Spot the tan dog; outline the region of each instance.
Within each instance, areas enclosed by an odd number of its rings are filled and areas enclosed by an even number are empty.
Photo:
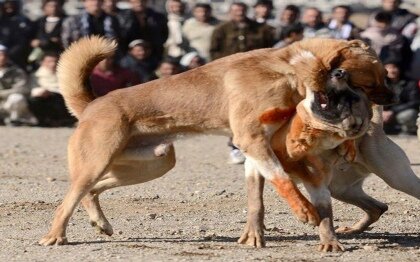
[[[332,70],[331,79],[327,82],[326,93],[319,109],[311,108],[315,103],[310,100],[318,98],[308,96],[298,104],[296,113],[288,124],[277,131],[272,138],[272,146],[286,173],[299,182],[302,181],[310,194],[312,202],[317,209],[321,220],[319,227],[321,241],[320,250],[328,251],[333,250],[345,250],[338,241],[333,228],[333,223],[330,193],[328,187],[331,181],[333,168],[340,156],[344,155],[347,161],[353,161],[355,157],[355,150],[354,139],[364,134],[367,130],[372,114],[371,105],[364,93],[348,85],[348,75],[346,71],[341,69]],[[258,177],[258,171],[248,159],[245,164],[246,173],[249,190],[249,208],[247,225],[243,234],[237,242],[258,247],[264,247],[263,230],[263,214],[262,197],[259,193],[261,181]],[[335,117],[336,121],[325,122],[311,114],[317,110],[326,111],[325,117]],[[338,155],[335,149],[340,149]]]
[[[321,218],[321,222],[319,227],[321,242],[319,251],[343,251],[344,247],[339,243],[333,229],[333,225],[330,195],[339,200],[361,207],[367,215],[351,227],[344,226],[337,229],[337,233],[349,234],[362,232],[379,219],[382,214],[388,209],[387,205],[372,198],[363,191],[362,185],[364,180],[369,174],[374,173],[383,179],[387,184],[420,200],[420,180],[411,169],[409,161],[403,150],[399,147],[386,136],[382,128],[382,107],[373,105],[373,115],[366,134],[355,140],[348,140],[333,150],[325,150],[339,144],[342,136],[332,128],[309,117],[307,112],[298,104],[298,114],[293,119],[289,127],[280,129],[273,137],[272,144],[274,150],[288,173],[304,184],[311,198],[311,202],[316,206]],[[257,169],[245,162],[248,197],[248,217],[244,232],[238,242],[261,248],[265,245],[263,229],[264,210],[263,197],[264,178],[258,174]],[[346,161],[342,160],[340,155],[345,155]],[[363,111],[363,103],[360,108]],[[367,107],[366,112],[371,110]]]
[[[245,154],[263,176],[273,183],[280,195],[285,198],[294,213],[302,221],[317,225],[320,219],[313,205],[302,195],[288,176],[270,146],[271,135],[288,121],[298,102],[308,95],[322,98],[329,71],[336,67],[341,67],[358,77],[350,80],[367,94],[369,98],[379,103],[389,103],[393,98],[393,93],[385,87],[383,80],[385,71],[372,50],[361,41],[310,40],[297,44],[283,50],[265,49],[234,55],[218,60],[196,69],[163,80],[158,80],[134,87],[118,90],[95,100],[88,88],[88,79],[93,67],[102,59],[112,54],[116,44],[103,38],[93,37],[80,40],[71,46],[61,57],[58,70],[58,74],[63,95],[70,110],[79,120],[79,125],[70,139],[68,151],[71,186],[61,205],[57,209],[50,232],[39,241],[42,245],[62,244],[66,242],[65,232],[67,224],[75,207],[81,201],[88,212],[92,223],[105,233],[112,234],[112,228],[100,209],[98,195],[105,190],[119,186],[140,183],[159,177],[172,168],[175,162],[173,148],[169,142],[181,133],[216,133],[233,135],[233,141]]]

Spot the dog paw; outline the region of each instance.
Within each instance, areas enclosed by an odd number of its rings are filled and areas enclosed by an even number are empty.
[[[354,140],[348,140],[339,145],[338,150],[338,154],[344,158],[347,162],[354,162],[356,158],[357,153],[356,150],[356,145]]]
[[[241,236],[238,241],[239,244],[245,244],[254,247],[260,248],[265,247],[265,243],[264,236],[263,227],[254,225],[247,224],[245,227],[243,234]]]
[[[314,206],[308,201],[303,201],[300,205],[292,207],[294,213],[299,220],[304,223],[307,223],[314,226],[318,226],[320,222],[320,218],[318,212]]]
[[[345,249],[343,245],[337,240],[331,240],[329,241],[320,243],[318,247],[318,251],[323,252],[341,252],[345,251]]]
[[[363,232],[363,230],[359,229],[359,228],[343,226],[344,227],[340,227],[335,230],[336,233],[339,234],[359,234]]]
[[[159,145],[155,147],[154,152],[155,156],[160,157],[165,156],[169,153],[171,146],[172,148],[172,143],[162,143],[164,144],[159,144]]]
[[[287,151],[289,156],[292,160],[296,161],[307,155],[310,149],[310,148],[307,144],[303,143],[298,140],[292,140],[291,142],[287,144]]]
[[[100,234],[105,234],[109,236],[112,236],[113,234],[113,229],[110,223],[109,222],[99,223],[98,223],[94,221],[90,221],[91,226],[95,228],[96,232]]]
[[[67,240],[68,239],[64,236],[52,234],[50,233],[42,238],[39,242],[39,244],[44,246],[57,245],[64,245],[68,243]]]

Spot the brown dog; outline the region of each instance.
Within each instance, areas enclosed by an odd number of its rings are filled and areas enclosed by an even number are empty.
[[[366,213],[364,217],[352,226],[339,227],[335,232],[343,234],[353,234],[362,232],[379,219],[382,214],[388,209],[387,205],[373,198],[365,193],[362,187],[364,179],[369,175],[373,173],[381,178],[391,187],[420,199],[420,179],[412,170],[408,158],[402,149],[386,136],[382,127],[382,108],[378,106],[372,106],[373,115],[366,134],[354,140],[349,140],[337,148],[339,150],[324,150],[323,141],[329,141],[330,146],[337,142],[337,136],[332,134],[330,127],[317,125],[311,132],[302,131],[301,124],[306,127],[311,126],[312,118],[305,118],[303,122],[297,117],[289,130],[279,130],[273,137],[273,148],[280,160],[289,157],[292,161],[284,162],[285,170],[304,183],[311,197],[311,201],[317,206],[322,220],[320,224],[320,234],[321,240],[320,251],[344,250],[338,242],[332,228],[332,219],[325,215],[329,215],[330,195],[335,198],[344,202],[358,206]],[[265,246],[263,229],[264,209],[263,198],[264,178],[251,166],[246,162],[247,171],[248,211],[248,217],[244,232],[238,243],[259,247]],[[293,155],[302,157],[300,161],[293,160]],[[304,144],[304,150],[293,151],[295,149],[301,149],[300,145]],[[347,161],[340,159],[340,155],[346,156]],[[284,138],[285,132],[292,136]],[[303,111],[302,115],[307,117],[307,113]],[[287,140],[287,149],[283,141]],[[307,172],[308,167],[314,171]],[[302,139],[298,144],[296,139]]]
[[[66,242],[65,233],[68,220],[80,200],[88,212],[93,224],[106,234],[112,234],[112,228],[101,211],[97,195],[107,189],[124,185],[140,183],[159,177],[172,168],[175,162],[173,148],[169,142],[181,133],[217,133],[233,135],[233,141],[245,154],[264,177],[273,183],[280,195],[285,198],[296,216],[302,221],[317,225],[320,219],[313,205],[302,195],[288,176],[270,146],[271,136],[287,122],[299,101],[308,96],[323,97],[328,71],[338,67],[348,70],[351,83],[364,91],[376,103],[389,103],[393,98],[393,93],[385,87],[383,80],[385,71],[372,50],[360,41],[321,40],[317,39],[305,41],[282,50],[266,49],[233,55],[213,62],[199,68],[163,80],[158,80],[134,87],[115,91],[95,100],[88,88],[88,79],[93,67],[102,59],[112,54],[115,49],[115,43],[100,37],[84,38],[72,45],[61,57],[58,72],[63,95],[70,110],[79,120],[79,124],[69,142],[69,166],[71,181],[70,190],[57,210],[49,233],[39,241],[42,245],[62,244]]]
[[[326,251],[335,250],[345,250],[338,241],[333,228],[332,211],[330,193],[328,189],[332,178],[332,171],[341,154],[348,161],[352,161],[356,158],[354,139],[366,133],[372,114],[371,105],[364,93],[348,85],[348,73],[342,69],[332,70],[331,77],[326,86],[326,96],[320,98],[308,96],[298,104],[296,113],[288,125],[283,127],[276,132],[272,139],[272,146],[284,169],[292,178],[303,182],[311,197],[311,201],[317,209],[321,220],[319,227],[321,241],[320,250]],[[257,170],[251,161],[246,160],[245,166],[248,186],[249,208],[247,225],[243,234],[237,242],[258,247],[264,246],[263,229],[263,216],[262,195],[258,194],[261,184]],[[319,110],[326,112],[323,118],[327,118],[328,122],[312,115]],[[315,103],[311,100],[323,99],[321,103]],[[310,108],[319,104],[320,108]],[[333,149],[339,148],[338,153]]]

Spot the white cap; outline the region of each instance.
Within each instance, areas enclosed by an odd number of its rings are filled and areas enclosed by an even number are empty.
[[[136,46],[139,45],[143,45],[147,44],[147,42],[141,39],[138,39],[131,41],[128,46],[131,49]]]
[[[7,52],[8,50],[9,49],[5,46],[1,44],[0,45],[0,52]]]
[[[197,52],[193,51],[194,52],[190,52],[186,54],[181,58],[180,63],[182,66],[187,67],[195,57],[199,56]]]

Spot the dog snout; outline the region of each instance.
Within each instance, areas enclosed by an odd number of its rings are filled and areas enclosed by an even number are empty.
[[[353,133],[357,133],[362,125],[363,124],[363,120],[359,117],[357,117],[350,115],[350,116],[343,120],[343,122],[342,122],[344,130],[349,131],[350,131]]]
[[[338,68],[336,69],[335,69],[331,72],[331,76],[332,78],[341,79],[347,76],[347,72],[344,69]]]

